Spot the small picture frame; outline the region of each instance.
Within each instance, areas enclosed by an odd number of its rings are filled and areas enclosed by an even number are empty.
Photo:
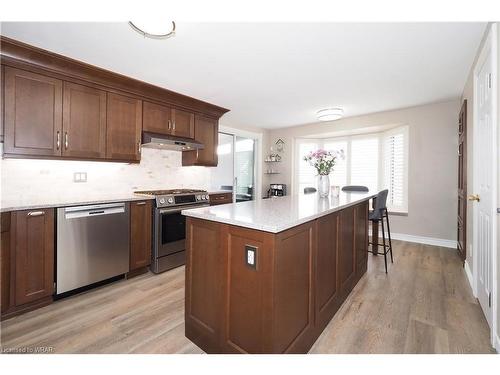
[[[282,139],[278,139],[275,144],[276,144],[276,148],[278,152],[283,152],[284,150],[284,144],[285,144],[283,140]]]

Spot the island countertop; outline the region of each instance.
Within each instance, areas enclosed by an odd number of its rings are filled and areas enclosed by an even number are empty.
[[[330,196],[326,198],[320,198],[318,193],[306,194],[298,194],[259,200],[199,208],[181,211],[183,215],[191,217],[254,229],[272,233],[277,233],[345,208],[370,199],[377,195],[372,192],[340,192],[339,197]]]

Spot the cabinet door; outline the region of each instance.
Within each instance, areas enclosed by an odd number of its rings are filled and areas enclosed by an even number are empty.
[[[63,156],[87,158],[104,158],[106,153],[106,92],[104,91],[80,85],[64,82],[63,103]]]
[[[14,226],[15,233],[14,237],[15,269],[15,304],[19,305],[34,301],[53,294],[54,273],[54,209],[42,209],[40,210],[31,210],[19,211],[12,213],[12,222]]]
[[[152,205],[151,201],[140,201],[138,202],[131,202],[131,216],[130,261],[130,271],[147,266],[151,263],[152,217]]]
[[[5,66],[4,94],[5,98],[5,134],[4,153],[23,155],[54,156],[61,155],[62,105],[62,81],[57,79]]]
[[[190,165],[211,166],[217,166],[218,162],[217,152],[218,138],[218,121],[204,116],[196,115],[195,118],[195,139],[204,145],[204,149],[193,151],[184,151],[182,157],[182,165],[186,166]]]
[[[116,94],[107,93],[107,121],[106,144],[106,158],[119,160],[140,161],[140,145],[142,122],[142,104],[141,100],[136,99]]]
[[[172,109],[173,119],[173,134],[180,137],[191,138],[195,138],[195,125],[194,114],[189,112],[177,109]]]
[[[169,107],[156,104],[144,101],[143,106],[143,130],[145,131],[157,133],[162,134],[172,134],[173,130],[172,113],[172,109]]]

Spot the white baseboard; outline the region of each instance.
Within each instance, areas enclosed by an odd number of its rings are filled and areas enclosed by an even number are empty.
[[[457,248],[457,244],[456,240],[450,240],[428,237],[411,235],[398,233],[391,233],[391,238],[397,240],[409,242],[418,243],[435,246],[450,248],[455,249]],[[388,238],[387,232],[385,237]],[[381,234],[378,235],[381,237]]]
[[[494,347],[497,352],[497,354],[500,354],[500,338],[498,334],[495,334],[495,340]]]
[[[468,262],[466,260],[464,263],[464,269],[470,286],[473,292],[474,297],[476,297],[476,292],[474,286],[473,278],[471,270]]]

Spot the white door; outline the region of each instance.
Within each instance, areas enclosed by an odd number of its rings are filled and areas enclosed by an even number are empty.
[[[492,61],[491,50],[489,50],[478,67],[476,78],[476,99],[477,141],[473,143],[476,150],[477,163],[475,163],[476,171],[475,193],[479,196],[479,201],[475,203],[477,205],[475,218],[477,227],[476,236],[476,244],[477,248],[475,260],[477,264],[477,296],[490,327],[492,323],[491,293],[492,289],[492,261],[494,221],[494,154],[495,131],[493,127],[492,110],[493,103],[492,92]]]

